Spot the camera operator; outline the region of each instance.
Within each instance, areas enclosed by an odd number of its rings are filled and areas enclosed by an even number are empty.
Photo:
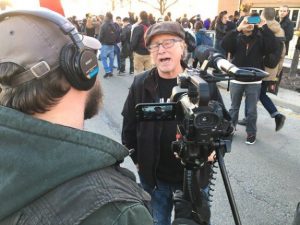
[[[236,30],[232,31],[225,36],[222,43],[222,47],[228,52],[230,52],[233,58],[232,63],[238,67],[255,67],[264,70],[264,64],[263,60],[265,56],[274,51],[273,46],[275,46],[275,37],[272,31],[267,27],[265,19],[259,18],[259,24],[248,24],[248,17],[245,17]],[[231,107],[229,111],[234,125],[235,127],[238,121],[239,110],[243,94],[245,93],[246,98],[247,112],[246,111],[247,118],[246,131],[247,133],[246,144],[254,144],[256,141],[256,135],[257,129],[256,125],[257,119],[257,103],[259,99],[262,82],[260,78],[255,79],[236,79],[231,81],[230,89],[231,99]],[[253,13],[251,16],[260,17],[257,13]]]
[[[0,224],[22,224],[26,225],[43,224],[54,225],[95,224],[102,225],[117,224],[128,225],[153,224],[153,220],[146,206],[150,203],[150,196],[137,185],[133,174],[129,171],[120,167],[119,163],[128,155],[128,150],[122,145],[104,136],[84,131],[84,120],[95,116],[102,103],[102,95],[99,81],[97,77],[98,67],[96,53],[100,45],[99,41],[93,38],[79,35],[76,30],[68,30],[74,26],[60,15],[49,10],[38,9],[30,11],[26,10],[0,14],[0,91],[0,154],[0,175]]]
[[[184,71],[187,66],[183,62],[186,53],[185,32],[183,28],[179,23],[173,22],[162,22],[150,26],[144,37],[145,42],[155,66],[153,69],[142,73],[136,76],[131,86],[122,113],[123,117],[122,141],[124,145],[130,149],[136,149],[131,156],[137,168],[142,186],[152,197],[151,202],[153,213],[154,221],[156,225],[170,225],[173,205],[172,197],[175,190],[182,189],[183,177],[183,172],[184,168],[179,159],[175,157],[171,148],[171,143],[175,140],[176,134],[176,121],[146,122],[139,122],[136,120],[135,109],[136,104],[141,103],[149,103],[168,102],[171,95],[172,88],[177,85],[177,76]],[[208,185],[209,170],[209,165],[202,170],[201,185],[202,189]],[[219,92],[215,84],[210,84],[210,90],[212,98],[223,103]]]

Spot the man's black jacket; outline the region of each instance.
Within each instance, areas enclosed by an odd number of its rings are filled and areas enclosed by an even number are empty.
[[[268,55],[274,51],[274,47],[276,44],[276,40],[274,35],[272,31],[265,24],[262,29],[255,29],[251,35],[247,36],[241,33],[236,30],[230,31],[223,39],[222,46],[226,51],[231,53],[233,57],[232,62],[235,65],[239,67],[253,67],[258,68],[264,70],[264,56]],[[256,80],[245,80],[240,78],[235,80],[244,81],[254,81]],[[258,77],[257,80],[261,80]]]
[[[99,39],[102,45],[113,45],[117,43],[117,33],[116,28],[112,20],[105,20],[101,28]]]
[[[286,42],[290,42],[288,41],[292,40],[293,36],[294,30],[293,22],[290,20],[288,16],[284,17],[282,21],[280,21],[281,28],[284,30],[285,34]]]
[[[131,40],[131,49],[138,54],[143,55],[148,55],[150,54],[148,50],[145,45],[144,38],[144,34],[146,29],[150,26],[147,22],[143,21],[140,24],[133,28]]]

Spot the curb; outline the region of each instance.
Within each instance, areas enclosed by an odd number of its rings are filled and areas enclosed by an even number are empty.
[[[281,107],[285,108],[290,109],[296,113],[299,113],[300,115],[300,93],[294,92],[296,91],[292,91],[282,88],[280,88],[278,95],[278,96],[272,94],[268,94],[268,95],[275,105]],[[226,90],[228,85],[228,83],[227,81],[224,81],[217,83],[218,87],[219,87]]]

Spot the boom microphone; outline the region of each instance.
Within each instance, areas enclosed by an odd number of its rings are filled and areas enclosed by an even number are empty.
[[[247,81],[257,80],[261,80],[269,75],[268,73],[260,69],[251,67],[237,67],[233,64],[226,60],[222,54],[218,53],[215,53],[211,56],[210,61],[212,61],[213,67],[222,71],[226,73],[227,75],[232,76],[235,78]]]
[[[262,70],[256,68],[250,67],[238,67],[233,64],[227,60],[226,59],[223,54],[219,53],[216,49],[210,46],[202,45],[197,46],[197,47],[194,52],[194,56],[197,58],[201,65],[207,60],[208,62],[207,67],[211,67],[218,70],[222,71],[228,75],[233,77],[233,78],[245,81],[255,81],[260,80],[270,75],[266,72]]]

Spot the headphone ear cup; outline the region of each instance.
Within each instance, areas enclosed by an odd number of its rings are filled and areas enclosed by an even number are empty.
[[[72,44],[68,44],[64,46],[63,47],[60,53],[60,65],[63,70],[65,73],[67,80],[71,83],[69,79],[70,74],[72,74],[75,72],[71,70],[73,69],[69,67],[71,66],[70,65],[72,54],[74,57],[74,53],[75,49],[72,49]]]
[[[60,55],[60,64],[62,68],[65,73],[66,78],[71,85],[75,88],[79,90],[89,90],[94,84],[96,80],[96,76],[90,79],[86,78],[80,68],[81,54],[82,56],[81,52],[79,52],[74,44],[71,43],[66,45],[62,48]]]

